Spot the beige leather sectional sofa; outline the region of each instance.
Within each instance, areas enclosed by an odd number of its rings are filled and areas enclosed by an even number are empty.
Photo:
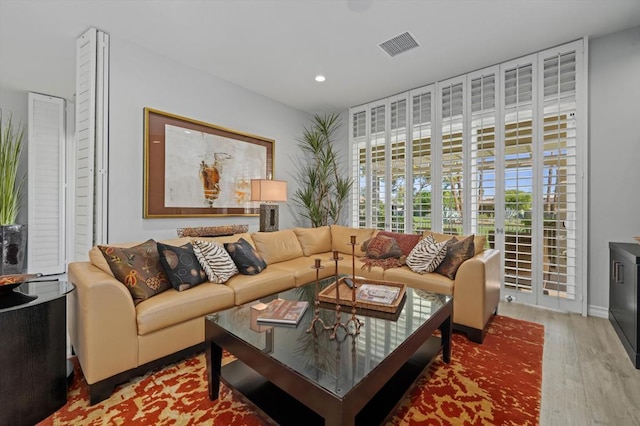
[[[321,279],[335,274],[335,262],[330,260],[333,250],[338,250],[343,258],[338,264],[338,273],[352,274],[350,236],[356,234],[358,244],[355,248],[356,257],[364,255],[359,244],[374,236],[375,230],[333,226],[316,228],[298,228],[269,233],[249,233],[203,239],[222,243],[235,241],[242,237],[253,245],[266,261],[268,268],[256,275],[235,275],[225,284],[204,283],[185,291],[167,290],[134,306],[131,295],[125,286],[114,278],[105,259],[97,247],[91,248],[89,261],[70,263],[68,277],[77,287],[68,297],[69,329],[72,346],[90,388],[91,404],[107,398],[113,391],[114,386],[158,366],[181,358],[200,349],[204,340],[204,315],[315,281],[315,270],[310,267],[318,257],[322,260]],[[481,343],[488,322],[497,309],[500,288],[499,251],[479,249],[474,257],[461,264],[454,281],[437,273],[416,274],[406,266],[384,270],[379,267],[361,270],[361,263],[356,259],[356,273],[367,278],[403,282],[411,287],[454,295],[454,328],[466,332],[470,339]],[[194,238],[180,238],[161,242],[178,247]],[[139,243],[112,245],[129,248]]]

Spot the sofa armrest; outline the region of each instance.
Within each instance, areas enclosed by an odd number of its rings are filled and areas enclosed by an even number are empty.
[[[472,328],[482,330],[496,310],[500,299],[500,251],[493,249],[487,249],[461,264],[456,275],[454,285],[454,322]]]
[[[68,265],[68,278],[77,288],[68,295],[68,325],[71,342],[80,362],[87,383],[92,384],[121,372],[136,367],[138,362],[138,344],[136,312],[131,295],[124,285],[112,276],[101,270],[89,262],[73,262]]]

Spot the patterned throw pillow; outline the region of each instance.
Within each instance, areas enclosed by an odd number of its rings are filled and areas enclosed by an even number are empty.
[[[418,242],[407,257],[406,262],[407,266],[413,271],[422,274],[429,272],[433,272],[438,267],[445,257],[447,253],[447,246],[450,241],[445,241],[438,243],[435,240],[430,234],[427,237]]]
[[[158,250],[160,261],[164,268],[171,285],[178,291],[186,290],[206,281],[207,276],[199,262],[193,250],[192,244],[188,243],[180,247],[177,247],[161,243],[157,243]]]
[[[411,251],[422,238],[422,234],[408,234],[400,233],[385,231],[381,231],[376,235],[390,237],[395,239],[399,247],[402,251],[403,255],[408,256]]]
[[[193,249],[196,257],[203,268],[210,282],[220,284],[227,282],[230,278],[238,273],[238,269],[226,250],[221,244],[210,241],[195,240],[193,243]]]
[[[373,238],[363,243],[363,250],[366,250],[366,257],[374,259],[399,258],[403,254],[395,239],[387,236],[378,235]]]
[[[250,243],[243,238],[241,238],[237,241],[232,243],[225,243],[224,246],[236,265],[240,273],[246,275],[255,275],[261,272],[267,267],[267,264],[257,251],[253,247]]]
[[[446,256],[440,265],[434,271],[453,280],[461,264],[465,261],[473,257],[475,252],[474,240],[474,236],[473,234],[462,240],[453,242],[448,245]]]
[[[127,287],[131,294],[135,305],[172,287],[160,262],[156,242],[151,239],[141,244],[130,248],[106,246],[98,246],[106,260],[114,276]]]

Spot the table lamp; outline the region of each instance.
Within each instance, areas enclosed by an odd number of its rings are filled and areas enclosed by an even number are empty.
[[[264,179],[251,179],[251,201],[260,201],[265,202],[260,205],[260,232],[270,232],[279,230],[279,219],[278,206],[276,202],[287,202],[287,181]]]

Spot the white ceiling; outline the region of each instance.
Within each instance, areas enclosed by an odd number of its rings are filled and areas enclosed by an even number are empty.
[[[301,110],[312,112],[342,111],[349,107],[494,64],[585,36],[595,37],[640,25],[640,0],[288,0],[131,0],[127,1],[67,0],[0,0],[0,85],[10,85],[17,89],[31,90],[38,73],[47,72],[41,65],[45,58],[28,55],[29,46],[56,42],[65,46],[55,59],[64,62],[49,67],[73,70],[74,38],[92,25],[110,34],[112,39],[122,38]],[[378,44],[408,30],[422,46],[392,58],[382,51]],[[72,98],[74,85],[61,82],[56,95]],[[316,83],[313,78],[320,73],[326,76],[326,83]]]

